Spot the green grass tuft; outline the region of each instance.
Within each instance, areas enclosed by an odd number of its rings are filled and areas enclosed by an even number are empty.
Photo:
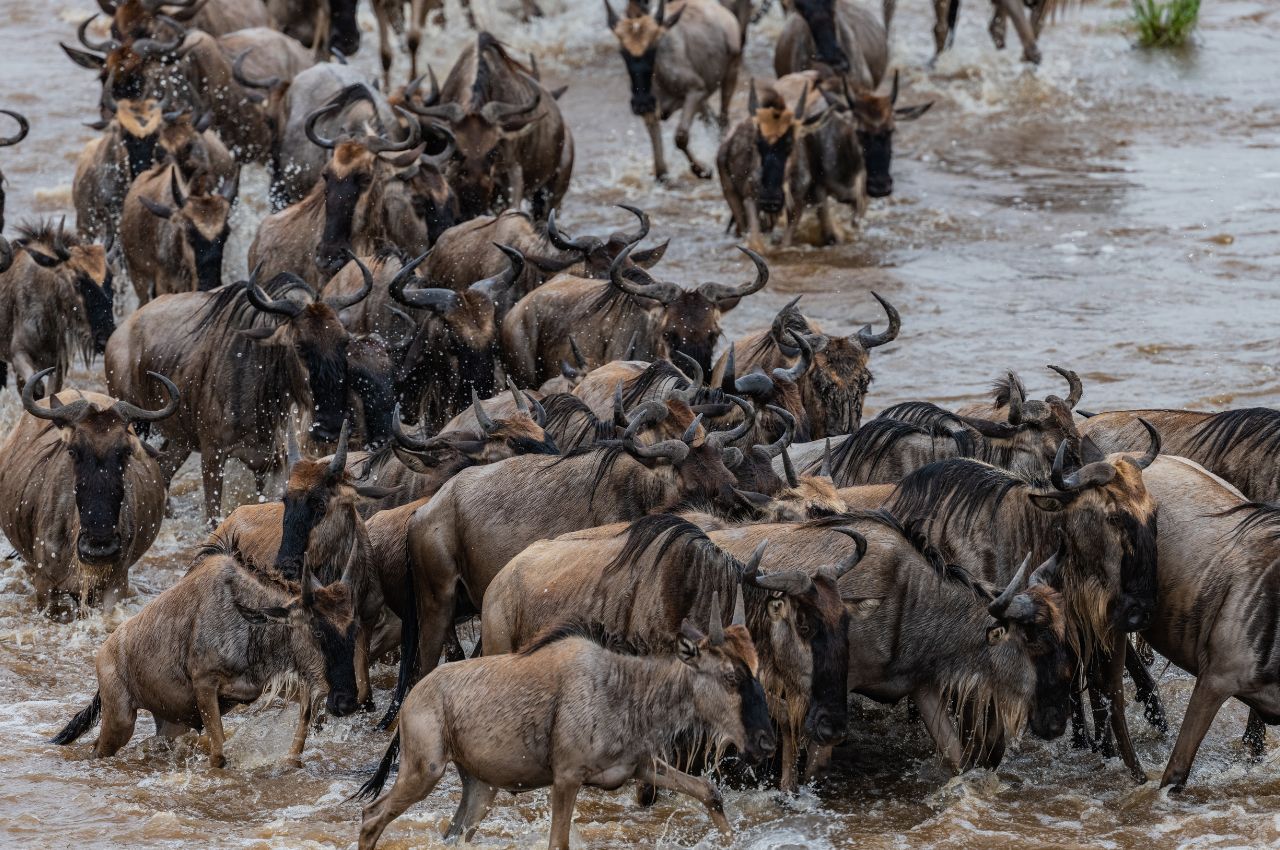
[[[1154,0],[1132,0],[1133,12],[1132,23],[1136,30],[1139,45],[1143,47],[1176,48],[1186,45],[1198,22],[1200,0],[1170,0],[1158,3]]]

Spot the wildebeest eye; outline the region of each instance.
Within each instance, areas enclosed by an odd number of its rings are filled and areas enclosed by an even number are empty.
[[[322,640],[323,634],[320,628],[313,626],[311,630],[312,636],[318,641]]]
[[[1118,514],[1109,514],[1107,517],[1107,523],[1115,527],[1119,527],[1123,525],[1123,517]]]
[[[801,637],[807,639],[813,636],[814,630],[811,624],[806,619],[797,624],[797,631]]]

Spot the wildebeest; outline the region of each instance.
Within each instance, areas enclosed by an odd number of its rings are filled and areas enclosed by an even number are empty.
[[[1081,435],[1091,440],[1102,452],[1131,451],[1141,444],[1134,438],[1143,431],[1141,420],[1147,420],[1160,431],[1165,453],[1185,457],[1198,463],[1236,487],[1248,498],[1257,502],[1280,502],[1280,466],[1275,460],[1280,449],[1280,411],[1270,408],[1244,408],[1214,413],[1178,410],[1137,410],[1108,412],[1093,415],[1080,425]]]
[[[600,365],[620,358],[635,344],[628,356],[644,360],[667,359],[681,351],[709,372],[714,348],[721,334],[720,317],[747,296],[762,289],[770,278],[767,262],[751,249],[741,249],[755,266],[755,280],[738,286],[705,282],[695,289],[686,289],[676,283],[656,280],[641,268],[625,268],[632,246],[628,246],[612,261],[608,282],[566,275],[543,284],[515,305],[503,321],[502,334],[504,362],[519,385],[533,388],[560,373],[560,363],[573,358],[568,339],[571,333],[588,363]]]
[[[1065,730],[1073,667],[1068,649],[1064,603],[1056,589],[1057,555],[1029,574],[1027,560],[1004,587],[990,587],[941,557],[939,552],[884,511],[857,511],[798,524],[760,524],[709,532],[709,536],[720,547],[742,558],[764,539],[772,541],[763,563],[768,572],[799,570],[807,574],[847,552],[844,527],[866,536],[868,552],[856,568],[840,578],[837,588],[846,608],[849,645],[848,690],[890,704],[911,696],[949,767],[958,772],[977,764],[998,765],[1004,747],[1027,723],[1037,736],[1054,739]],[[960,730],[948,715],[953,699],[961,713],[986,719]],[[811,752],[809,775],[825,757]]]
[[[416,664],[420,674],[434,668],[451,618],[459,585],[477,611],[492,577],[514,556],[535,540],[668,510],[683,502],[708,501],[732,510],[738,503],[734,477],[723,462],[721,434],[701,435],[700,421],[683,404],[672,402],[639,410],[621,439],[596,443],[592,448],[559,458],[518,456],[493,464],[463,470],[446,484],[409,522],[409,545],[419,627]],[[685,430],[679,437],[644,446],[635,437],[639,432],[661,422]],[[401,660],[412,668],[414,647],[406,647]]]
[[[54,370],[51,366],[30,377],[22,391],[23,415],[0,450],[0,527],[21,556],[34,585],[37,609],[47,610],[55,593],[73,596],[81,611],[99,605],[109,608],[127,592],[129,567],[144,554],[159,533],[165,501],[165,483],[149,449],[134,432],[134,424],[161,420],[177,410],[178,389],[162,375],[150,373],[169,397],[162,409],[151,412],[97,393],[66,390],[35,402],[34,391]]]
[[[507,260],[497,245],[506,245],[520,252],[526,263],[526,270],[516,289],[523,296],[554,275],[577,268],[581,277],[606,278],[612,261],[626,246],[643,240],[649,231],[649,217],[642,211],[630,205],[619,205],[639,218],[639,227],[633,231],[616,230],[605,237],[589,235],[571,237],[559,229],[559,223],[553,211],[545,223],[536,222],[526,213],[510,209],[498,215],[477,217],[448,229],[436,242],[424,268],[424,276],[437,285],[461,290],[477,280],[494,276],[506,268]],[[633,250],[629,261],[648,269],[660,260],[668,244],[664,242],[651,248]]]
[[[317,136],[313,124],[327,111],[339,110],[348,100],[362,98],[363,85],[346,89],[308,119],[308,134],[316,145],[334,151],[313,188],[301,201],[264,219],[249,250],[250,267],[264,263],[263,274],[268,278],[279,272],[291,272],[319,287],[346,264],[351,253],[367,256],[388,242],[415,256],[428,248],[427,223],[417,218],[409,182],[421,171],[418,122],[412,120],[403,139],[395,140],[380,134],[330,139]]]
[[[230,233],[230,217],[238,190],[239,175],[220,185],[215,184],[210,174],[201,174],[184,186],[177,165],[160,165],[148,170],[134,181],[125,199],[120,220],[120,242],[125,263],[140,306],[159,295],[197,290],[206,291],[222,285],[223,252]]]
[[[91,244],[65,232],[61,226],[45,221],[19,227],[11,248],[12,258],[8,268],[0,272],[0,388],[7,372],[2,364],[13,364],[19,390],[38,370],[55,367],[49,390],[58,392],[77,349],[87,363],[93,354],[102,352],[115,328],[112,307],[114,293],[110,268],[103,246]]]
[[[851,0],[795,0],[795,13],[789,15],[775,46],[774,69],[778,77],[809,69],[818,63],[826,65],[842,76],[848,76],[857,88],[873,90],[879,86],[887,71],[889,51],[885,25],[874,12]]]
[[[323,698],[329,713],[340,717],[356,710],[353,664],[355,630],[349,590],[343,579],[321,588],[305,568],[298,582],[288,581],[277,573],[249,568],[218,547],[205,547],[182,579],[113,631],[96,655],[98,689],[90,705],[76,715],[50,742],[66,746],[85,734],[101,716],[102,727],[93,751],[96,758],[112,756],[131,739],[139,708],[153,713],[160,736],[175,737],[193,729],[203,729],[209,736],[210,765],[224,767],[222,714],[238,704],[254,703],[270,684],[290,675],[301,681],[299,721],[290,750],[290,762],[298,767],[316,702]]]
[[[797,380],[808,416],[811,438],[819,439],[853,433],[860,425],[866,392],[872,378],[869,364],[870,350],[897,339],[901,324],[899,313],[890,303],[873,291],[872,296],[880,303],[888,319],[888,330],[876,333],[868,325],[846,337],[827,334],[803,316],[792,301],[778,314],[770,328],[735,341],[732,346],[738,371],[743,374],[757,367],[768,373],[776,368],[794,366],[802,351],[792,342],[791,333],[803,333],[814,352],[813,365]],[[728,360],[722,355],[711,383],[717,383]]]
[[[362,706],[373,707],[369,681],[369,641],[382,613],[383,599],[365,523],[356,510],[359,497],[378,498],[388,495],[384,488],[357,484],[346,465],[350,425],[345,422],[332,459],[316,460],[292,457],[282,502],[239,506],[213,533],[210,542],[231,553],[243,562],[264,568],[273,567],[287,580],[297,581],[306,568],[324,585],[343,577],[351,597],[354,616],[359,626],[355,644],[356,699]]]
[[[11,136],[0,137],[0,147],[12,146],[22,141],[29,134],[29,123],[23,115],[12,110],[0,109],[0,114],[8,115],[18,123],[18,132]],[[2,171],[0,174],[0,233],[4,228],[5,190],[4,186],[5,182]]]
[[[407,100],[405,105],[424,118],[447,125],[457,143],[445,175],[458,196],[464,220],[509,208],[518,209],[528,199],[534,220],[544,220],[551,210],[558,208],[567,189],[573,168],[574,148],[572,136],[551,93],[532,76],[531,69],[513,59],[502,44],[488,32],[480,32],[476,40],[462,51],[441,89],[427,94],[423,106]]]
[[[351,56],[358,52],[361,42],[361,31],[356,18],[357,0],[266,0],[266,6],[278,25],[290,36],[313,50],[320,57],[328,56],[331,51],[344,56]]]
[[[1144,481],[1160,504],[1158,602],[1152,624],[1142,634],[1159,653],[1197,678],[1161,785],[1185,786],[1198,747],[1223,703],[1233,696],[1251,708],[1250,726],[1280,723],[1280,678],[1272,661],[1278,653],[1275,603],[1280,566],[1280,505],[1249,501],[1197,464],[1178,457],[1165,456],[1144,471]]]
[[[1157,504],[1143,484],[1142,472],[1160,453],[1159,433],[1148,426],[1149,446],[1142,456],[1086,454],[1065,468],[1066,442],[1061,446],[1051,475],[1053,487],[1039,489],[1020,477],[990,465],[962,458],[931,463],[903,479],[883,506],[926,537],[946,559],[995,584],[1007,583],[1009,566],[1022,552],[1043,558],[1064,534],[1068,549],[1061,568],[1063,597],[1066,602],[1072,647],[1093,683],[1104,689],[1108,707],[1095,718],[1104,722],[1107,714],[1125,763],[1136,776],[1141,772],[1124,717],[1122,677],[1127,649],[1126,633],[1147,628],[1156,609]]]
[[[783,791],[795,791],[795,742],[801,729],[820,745],[832,744],[843,737],[847,723],[846,680],[848,667],[847,615],[836,591],[836,580],[856,566],[866,549],[866,539],[851,531],[856,546],[823,570],[767,572],[758,570],[764,542],[745,564],[718,549],[698,527],[676,516],[658,513],[626,526],[608,526],[533,544],[510,561],[488,587],[483,603],[481,643],[487,655],[516,651],[530,643],[543,630],[574,616],[602,624],[605,629],[648,646],[673,649],[680,621],[722,616],[727,612],[710,609],[712,598],[727,600],[742,592],[746,624],[760,659],[759,677],[783,732]]]
[[[727,629],[714,610],[706,637],[687,620],[681,626],[675,654],[641,655],[626,651],[624,641],[595,628],[572,624],[549,630],[520,653],[464,661],[439,668],[415,687],[408,699],[398,736],[360,795],[368,798],[380,794],[398,749],[403,748],[402,765],[393,788],[363,810],[360,850],[371,850],[391,821],[433,790],[451,760],[463,778],[464,793],[446,837],[470,839],[500,788],[513,792],[552,785],[552,819],[549,846],[554,850],[567,850],[575,800],[582,784],[613,790],[631,780],[681,792],[700,801],[724,836],[732,836],[719,794],[708,780],[687,775],[668,764],[672,743],[682,734],[700,734],[717,743],[731,743],[752,760],[769,755],[776,747],[762,689],[756,677],[757,659],[738,604]],[[608,728],[604,736],[591,732]]]
[[[666,0],[657,0],[656,9],[650,14],[646,4],[629,3],[626,16],[621,19],[606,0],[607,25],[617,38],[630,81],[630,104],[632,112],[643,119],[652,144],[655,179],[665,181],[667,174],[660,123],[679,110],[680,118],[675,137],[676,146],[686,155],[693,175],[706,180],[712,172],[695,158],[689,147],[689,132],[694,118],[706,108],[711,95],[720,90],[719,123],[722,129],[728,126],[730,104],[741,65],[742,34],[733,14],[715,0],[686,0],[678,11],[667,17]]]
[[[106,354],[106,380],[115,396],[145,405],[154,395],[142,381],[143,370],[151,369],[170,375],[184,392],[176,416],[157,424],[166,439],[161,466],[168,481],[193,451],[200,451],[206,517],[212,520],[221,515],[223,468],[227,458],[238,458],[254,472],[260,492],[270,471],[279,467],[284,428],[292,404],[310,416],[310,436],[325,442],[336,439],[346,414],[348,377],[346,350],[349,337],[336,313],[368,295],[372,280],[356,295],[321,300],[295,275],[279,275],[261,287],[256,273],[245,283],[226,285],[210,292],[183,293],[158,297],[131,315],[112,338]]]
[[[1007,20],[1011,18],[1023,48],[1023,60],[1037,64],[1041,61],[1041,52],[1037,43],[1044,21],[1052,18],[1059,4],[1059,0],[1040,0],[1020,5],[1014,0],[994,0],[993,5],[993,15],[988,27],[989,33],[997,49],[1003,49],[1005,44]],[[936,59],[954,38],[960,4],[959,0],[934,0],[935,24],[933,30]],[[892,16],[897,0],[885,0],[886,23]],[[1030,19],[1023,12],[1022,5],[1029,9]]]

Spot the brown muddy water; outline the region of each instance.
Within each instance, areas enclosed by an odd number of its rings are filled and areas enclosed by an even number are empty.
[[[900,307],[904,322],[900,340],[875,352],[871,409],[915,397],[947,403],[977,397],[999,369],[1018,368],[1038,393],[1061,390],[1042,365],[1057,362],[1082,373],[1087,407],[1276,405],[1280,251],[1280,7],[1271,1],[1207,3],[1197,48],[1153,55],[1131,48],[1120,26],[1128,7],[1110,2],[1072,11],[1044,34],[1044,65],[1034,70],[989,46],[983,3],[965,5],[956,48],[931,69],[930,3],[900,3],[893,39],[905,104],[934,99],[934,110],[896,135],[895,197],[875,202],[862,226],[842,247],[771,250],[771,285],[726,317],[731,336],[762,326],[785,300],[804,292],[804,310],[832,329],[847,331],[881,318],[867,292],[874,288]],[[201,534],[197,477],[189,467],[173,487],[175,513],[131,579],[136,595],[115,611],[69,625],[50,624],[31,611],[29,583],[14,558],[0,563],[0,847],[354,847],[360,808],[343,801],[387,743],[366,716],[329,721],[310,740],[302,771],[280,768],[295,713],[276,704],[228,717],[227,770],[213,771],[196,735],[162,744],[142,718],[133,743],[112,760],[90,761],[86,743],[59,749],[43,742],[93,695],[92,654],[112,629],[176,579]],[[1280,751],[1273,745],[1260,765],[1241,761],[1242,706],[1228,704],[1199,753],[1190,790],[1175,796],[1132,783],[1121,765],[1057,742],[1021,741],[997,772],[948,777],[921,726],[893,711],[861,704],[831,776],[790,798],[766,790],[726,794],[740,848],[1280,846]],[[579,147],[574,182],[562,219],[567,229],[602,228],[626,218],[609,204],[635,202],[653,213],[656,237],[673,239],[663,275],[684,282],[740,278],[746,266],[723,231],[727,216],[717,185],[680,171],[670,187],[652,186],[647,140],[627,108],[624,71],[594,0],[543,0],[550,17],[525,28],[490,3],[477,3],[479,20],[522,51],[535,49],[547,79],[571,84],[562,102]],[[92,77],[59,54],[91,4],[0,0],[0,103],[33,118],[29,140],[0,152],[9,191],[8,221],[70,211],[70,177],[97,97]],[[573,838],[578,847],[717,847],[721,844],[697,804],[665,795],[653,809],[637,808],[629,793],[584,792]],[[544,792],[501,798],[474,841],[482,847],[545,847],[550,812]],[[457,804],[458,784],[449,776],[435,794],[389,828],[381,847],[439,846],[439,830]],[[265,207],[265,178],[247,177],[228,275],[243,275],[245,251]],[[751,33],[747,71],[767,79],[781,18],[776,11]],[[1173,742],[1155,737],[1135,711],[1130,718],[1147,771],[1157,778]],[[1157,660],[1163,693],[1176,729],[1191,680]],[[427,51],[442,74],[466,34],[454,25],[432,33]],[[0,427],[9,428],[20,409],[11,387],[0,395]],[[693,138],[704,162],[714,156],[715,133],[699,124]],[[74,375],[74,385],[101,387],[98,364]],[[388,666],[378,674],[383,705],[394,675]],[[360,66],[372,69],[376,57],[367,39]]]

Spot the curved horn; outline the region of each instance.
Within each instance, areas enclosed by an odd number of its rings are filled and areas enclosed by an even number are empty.
[[[324,149],[333,149],[338,144],[337,140],[320,136],[316,129],[316,124],[322,119],[340,110],[344,104],[340,102],[331,102],[309,113],[305,119],[304,128],[305,135],[313,144]]]
[[[281,82],[281,77],[275,76],[261,80],[250,79],[244,72],[243,66],[246,58],[254,49],[250,47],[241,52],[234,61],[232,67],[232,75],[236,82],[245,87],[250,88],[271,90]]]
[[[761,541],[757,546],[748,560],[744,565],[740,573],[741,581],[754,584],[756,578],[759,574],[759,570],[763,555],[769,541],[766,539]]]
[[[568,339],[574,361],[578,370],[585,370],[588,365],[586,358],[582,354],[573,335],[569,333]]]
[[[1082,384],[1078,376],[1074,371],[1050,364],[1047,368],[1057,373],[1067,381],[1069,387],[1069,391],[1066,401],[1068,407],[1074,409],[1082,397],[1083,393]]]
[[[770,274],[769,268],[765,260],[757,253],[746,247],[738,246],[739,250],[743,252],[752,262],[755,266],[756,274],[754,281],[738,286],[710,283],[700,285],[697,290],[709,300],[715,302],[719,305],[723,302],[735,302],[744,297],[760,290],[767,284]],[[721,309],[728,309],[726,305]]]
[[[614,286],[631,295],[656,300],[664,305],[668,305],[676,300],[680,294],[680,287],[673,284],[654,281],[647,273],[637,267],[629,270],[649,283],[637,283],[627,279],[622,273],[626,261],[635,246],[634,243],[626,246],[614,259],[609,268],[609,278]]]
[[[468,288],[482,292],[496,303],[502,296],[522,275],[526,266],[525,256],[518,250],[508,245],[495,242],[491,243],[502,252],[508,261],[507,267],[497,275],[473,283]]]
[[[1025,389],[1019,377],[1012,371],[1007,372],[1009,390],[1008,409],[1008,422],[1016,426],[1023,424],[1023,406],[1025,402]]]
[[[689,426],[681,435],[680,440],[687,445],[691,445],[696,436],[698,431],[702,427],[703,414],[699,413],[695,417]]]
[[[257,278],[262,265],[261,261],[251,274],[250,278],[245,284],[246,297],[251,305],[261,312],[281,315],[292,318],[300,313],[303,308],[300,304],[288,299],[272,300],[260,289]],[[289,276],[300,281],[295,275]]]
[[[704,386],[704,373],[702,367],[692,357],[681,351],[677,350],[673,352],[673,361],[678,359],[681,367],[686,367],[680,369],[689,380],[692,387],[697,388]]]
[[[350,419],[344,417],[339,436],[336,449],[328,468],[328,475],[333,476],[339,475],[345,470],[348,452],[349,439],[351,427]]]
[[[668,408],[664,403],[657,401],[650,401],[640,405],[629,414],[626,429],[623,435],[623,439],[632,439],[643,428],[660,422],[666,419],[670,412]]]
[[[775,388],[773,380],[762,372],[751,372],[735,380],[734,389],[739,393],[753,397],[772,398]]]
[[[646,237],[650,230],[650,220],[648,214],[637,207],[627,204],[617,204],[618,207],[632,213],[639,221],[638,229],[632,233],[620,232],[615,235],[625,244],[638,243]]]
[[[528,413],[529,409],[528,405],[512,377],[508,374],[507,379],[508,387],[512,395],[515,404],[520,412]]]
[[[461,302],[460,296],[455,290],[431,287],[406,290],[405,286],[413,277],[413,270],[428,257],[430,250],[402,268],[389,285],[389,294],[397,301],[407,306],[417,309],[429,309],[436,312],[446,313],[456,309]]]
[[[718,646],[724,643],[724,634],[722,618],[720,607],[719,591],[713,591],[711,597],[708,636],[711,645]]]
[[[667,440],[648,446],[641,445],[632,438],[624,439],[624,446],[629,453],[636,457],[645,459],[664,458],[674,465],[680,465],[688,455],[689,446],[681,440]]]
[[[883,345],[896,339],[901,327],[901,321],[899,313],[889,302],[874,291],[870,293],[882,306],[888,318],[889,326],[887,330],[881,333],[873,333],[865,329],[857,332],[857,337],[864,349],[868,349]]]
[[[134,53],[143,58],[162,56],[173,52],[179,48],[186,36],[186,28],[172,18],[166,15],[156,15],[156,21],[162,23],[172,31],[173,37],[170,41],[166,42],[154,37],[136,40],[131,46]]]
[[[460,104],[452,102],[444,103],[434,103],[430,105],[418,105],[410,100],[406,100],[405,106],[416,115],[450,124],[454,124],[463,120],[466,116],[466,111]]]
[[[309,608],[313,606],[314,602],[314,593],[313,574],[309,565],[304,559],[299,580],[300,588],[300,599],[303,606]]]
[[[404,291],[408,283],[414,279],[416,269],[431,255],[431,249],[428,250],[404,265],[396,274],[388,286],[388,290],[393,299],[409,306],[415,306],[404,300]]]
[[[564,251],[574,251],[585,254],[593,248],[592,240],[588,237],[580,237],[576,239],[571,239],[560,232],[556,224],[556,212],[554,208],[548,215],[546,228],[549,241],[558,249]]]
[[[438,82],[432,67],[428,64],[426,72],[415,79],[404,89],[403,96],[408,106],[412,111],[412,103],[419,90],[424,79],[429,79],[432,88],[421,100],[423,107],[430,106],[438,102],[440,94]]]
[[[726,358],[725,368],[722,374],[720,385],[721,390],[725,392],[733,392],[736,388],[736,345],[731,342]]]
[[[854,568],[864,557],[868,548],[868,542],[864,535],[847,526],[837,526],[830,530],[846,535],[855,542],[855,551],[836,565],[835,576],[838,579]]]
[[[348,250],[348,255],[351,261],[355,263],[361,272],[363,282],[360,290],[349,295],[333,295],[323,300],[336,312],[349,308],[365,299],[372,291],[374,283],[373,273],[369,269],[354,252]]]
[[[1064,462],[1068,442],[1065,438],[1059,445],[1052,468],[1050,478],[1055,489],[1061,492],[1071,493],[1089,487],[1102,486],[1113,480],[1117,470],[1111,463],[1104,461],[1091,463],[1064,477]],[[1159,449],[1158,438],[1154,448]]]
[[[785,446],[781,454],[784,471],[784,476],[788,486],[793,489],[798,487],[799,482],[792,462],[789,453]]]
[[[40,386],[46,377],[55,371],[56,367],[49,367],[33,375],[26,381],[22,393],[22,404],[27,413],[37,418],[53,422],[61,428],[76,424],[89,411],[90,403],[86,398],[53,408],[54,399],[50,393],[50,406],[45,408],[37,406],[34,397],[35,389]]]
[[[77,29],[77,38],[84,47],[91,51],[105,54],[119,47],[120,43],[113,38],[110,38],[102,42],[96,43],[90,41],[87,36],[87,29],[98,16],[98,13],[95,13],[80,24]]]
[[[761,588],[782,593],[789,596],[799,596],[808,593],[813,586],[812,577],[801,570],[790,570],[782,572],[760,575],[754,579],[753,584]]]
[[[300,461],[302,456],[294,429],[290,426],[286,426],[286,470],[290,470]]]
[[[1066,536],[1062,536],[1058,548],[1052,556],[1038,567],[1031,575],[1028,581],[1028,588],[1039,584],[1054,587],[1058,580],[1062,563],[1066,556],[1067,550]]]
[[[818,474],[829,479],[833,479],[833,468],[831,442],[830,437],[826,437],[825,442],[823,460]]]
[[[744,413],[743,421],[732,429],[725,431],[715,431],[707,437],[709,444],[723,451],[725,446],[745,436],[754,425],[756,414],[755,408],[746,400],[731,394],[725,394],[725,399],[739,407]]]
[[[444,137],[446,141],[444,147],[438,152],[431,154],[425,153],[420,157],[420,161],[434,168],[438,171],[443,170],[447,164],[453,157],[457,150],[456,138],[446,126],[434,122],[430,124],[431,132]]]
[[[618,427],[626,428],[630,425],[623,404],[623,381],[619,380],[615,389],[613,400],[613,424]]]
[[[398,142],[383,135],[376,135],[365,137],[365,147],[374,154],[409,151],[421,145],[421,124],[408,110],[398,105],[393,107],[405,123],[407,130],[405,138]]]
[[[603,0],[606,11],[608,28],[612,30],[619,24],[619,17],[607,0]]]
[[[773,373],[775,378],[788,380],[792,383],[797,383],[808,371],[812,363],[813,355],[812,347],[802,334],[797,333],[793,330],[789,332],[799,351],[799,360],[791,368],[774,368]]]
[[[506,123],[531,116],[541,105],[543,96],[541,87],[534,82],[535,90],[533,96],[526,104],[514,104],[498,101],[491,101],[483,105],[480,110],[481,117],[492,124],[499,124]]]
[[[486,436],[494,429],[495,425],[493,421],[484,409],[474,387],[472,389],[473,413],[482,431]],[[513,396],[518,392],[513,388]]]
[[[138,407],[124,400],[119,400],[113,405],[113,409],[125,420],[131,422],[151,422],[161,420],[170,416],[178,409],[180,394],[178,387],[166,377],[158,373],[148,370],[147,374],[161,382],[165,389],[168,399],[164,406],[159,410],[151,411]]]
[[[745,601],[741,582],[738,582],[735,591],[735,599],[733,612],[730,623],[731,626],[746,626],[745,605]]]
[[[419,452],[427,450],[429,444],[404,430],[404,426],[400,405],[397,401],[393,408],[391,423],[392,435],[398,444],[411,451]]]
[[[761,446],[770,458],[776,457],[791,443],[796,425],[795,417],[788,411],[775,405],[769,404],[766,408],[782,419],[784,424],[783,434],[771,444]]]
[[[997,619],[1002,619],[1012,599],[1026,587],[1032,555],[1029,551],[1017,572],[1003,592],[990,604],[988,609],[990,614]]]
[[[181,209],[186,205],[187,197],[183,192],[179,181],[178,168],[173,166],[170,171],[170,191],[177,208]]]
[[[1159,432],[1150,422],[1142,418],[1137,419],[1147,431],[1150,441],[1148,450],[1140,457],[1132,461],[1141,469],[1145,469],[1151,465],[1161,452],[1162,442]]]

